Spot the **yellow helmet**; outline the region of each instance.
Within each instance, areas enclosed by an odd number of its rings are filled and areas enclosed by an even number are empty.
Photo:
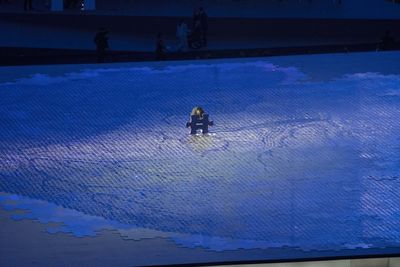
[[[202,108],[198,106],[197,106],[193,108],[191,113],[192,117],[194,115],[201,117],[203,116],[204,112],[203,108]]]

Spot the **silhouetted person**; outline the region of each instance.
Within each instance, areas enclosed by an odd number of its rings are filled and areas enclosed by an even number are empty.
[[[192,49],[198,49],[202,47],[203,46],[202,33],[202,29],[200,20],[196,20],[198,21],[195,21],[194,26],[192,30],[188,41],[189,45]]]
[[[98,32],[96,34],[94,40],[95,45],[96,43],[97,58],[97,62],[99,63],[103,63],[105,60],[107,53],[107,49],[109,48],[108,39],[109,39],[108,35],[108,31],[104,28],[100,28]]]
[[[177,50],[180,51],[185,51],[187,50],[188,42],[188,31],[189,33],[188,27],[184,20],[180,20],[179,24],[177,26],[176,32],[176,36],[178,41],[178,45]]]
[[[384,50],[388,50],[392,48],[393,48],[394,44],[395,44],[395,40],[393,36],[392,37],[390,31],[386,31],[384,36],[382,37],[381,44],[381,49]]]
[[[81,6],[82,5],[82,1],[80,0],[66,0],[65,3],[65,8],[76,8]]]
[[[200,21],[200,12],[199,8],[194,8],[193,10],[192,25],[192,29],[194,28],[197,21]]]
[[[33,0],[24,0],[24,9],[25,11],[29,11],[33,10]]]
[[[164,60],[166,55],[166,49],[165,42],[164,42],[162,33],[158,33],[157,35],[156,46],[156,60]]]
[[[201,37],[203,46],[207,46],[208,44],[207,40],[208,26],[208,17],[205,11],[201,6],[199,9],[199,16],[201,27],[201,32],[202,30]]]

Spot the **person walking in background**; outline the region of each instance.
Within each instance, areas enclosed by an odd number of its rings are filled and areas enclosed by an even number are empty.
[[[390,31],[388,30],[387,30],[381,40],[380,47],[381,50],[388,50],[392,49],[395,45],[396,42],[394,37],[392,36]]]
[[[33,10],[33,0],[24,0],[24,9],[25,11],[29,11]]]
[[[206,45],[204,41],[208,41],[203,37],[206,36],[207,29],[208,27],[207,22],[207,18],[203,8],[199,7],[201,8],[198,8],[194,9],[193,14],[192,23],[192,27],[189,38],[188,43],[189,41],[189,46],[194,49],[198,49]],[[201,12],[203,11],[204,13]]]
[[[196,20],[194,27],[192,30],[188,39],[188,43],[191,49],[198,49],[202,47],[203,46],[202,37],[202,31],[201,24],[200,20]]]
[[[75,9],[82,6],[82,1],[80,0],[67,0],[63,3],[65,3],[65,8],[71,8]]]
[[[97,60],[98,63],[103,63],[105,60],[107,53],[108,48],[109,50],[109,45],[108,41],[109,39],[108,34],[109,32],[104,28],[100,28],[98,32],[96,34],[94,38],[94,43],[96,44]]]
[[[188,34],[189,32],[188,27],[184,20],[183,19],[178,23],[176,31],[176,35],[178,42],[177,52],[178,51],[186,51],[188,46]]]
[[[197,21],[200,21],[200,12],[199,8],[194,8],[193,10],[192,25],[192,29],[194,29]]]
[[[164,42],[162,33],[158,33],[157,35],[156,46],[156,60],[164,60],[166,55],[166,49],[165,42]]]
[[[208,32],[208,16],[205,11],[203,7],[200,7],[199,10],[199,16],[201,27],[202,34],[201,32],[202,45],[206,47],[208,46],[207,34]]]

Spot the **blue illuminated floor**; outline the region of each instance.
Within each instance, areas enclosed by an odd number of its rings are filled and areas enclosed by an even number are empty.
[[[131,261],[131,265],[243,260],[265,260],[289,258],[367,254],[371,253],[400,252],[400,70],[399,53],[365,53],[356,54],[304,56],[245,60],[228,60],[131,64],[44,67],[0,68],[0,205],[7,211],[21,209],[29,212],[11,216],[13,220],[29,219],[43,223],[62,222],[61,226],[45,228],[50,234],[69,233],[77,237],[94,236],[103,229],[111,229],[121,234],[123,239],[139,241],[160,238],[170,241],[171,254],[166,258]],[[189,136],[185,125],[191,110],[196,105],[203,106],[215,123],[209,136]],[[222,253],[220,258],[195,251],[184,259],[175,247]]]

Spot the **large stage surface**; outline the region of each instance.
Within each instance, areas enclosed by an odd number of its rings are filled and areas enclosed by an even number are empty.
[[[0,248],[0,266],[15,266],[33,262],[41,266],[120,266],[245,261],[269,261],[287,259],[352,256],[400,253],[400,54],[395,52],[344,54],[224,60],[87,65],[12,67],[0,67]],[[185,126],[192,108],[201,105],[215,122],[208,135],[191,136]]]

